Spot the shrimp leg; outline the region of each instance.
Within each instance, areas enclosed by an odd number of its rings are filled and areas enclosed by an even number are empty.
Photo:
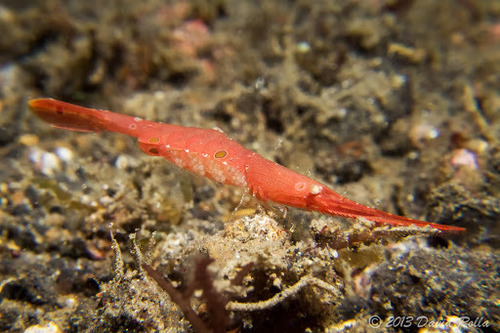
[[[362,205],[346,198],[324,185],[265,158],[237,143],[219,131],[152,122],[108,111],[91,109],[51,99],[35,99],[29,101],[29,107],[38,116],[55,127],[77,131],[90,132],[108,131],[122,133],[138,138],[139,147],[148,154],[155,156],[161,156],[180,167],[218,182],[241,187],[248,188],[253,195],[265,202],[270,201],[281,204],[331,215],[337,215],[352,218],[362,217],[374,222],[400,226],[415,226],[422,227],[429,226],[438,230],[453,231],[464,231],[464,228],[425,222],[395,215]]]

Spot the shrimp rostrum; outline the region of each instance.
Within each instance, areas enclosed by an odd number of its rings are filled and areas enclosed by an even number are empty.
[[[464,228],[425,222],[395,215],[362,205],[346,198],[320,183],[269,160],[237,143],[220,131],[153,122],[104,110],[91,109],[51,99],[34,99],[29,102],[30,109],[38,116],[55,127],[77,131],[90,132],[108,131],[123,133],[138,138],[139,147],[147,154],[155,156],[162,156],[170,162],[193,173],[206,177],[220,183],[246,188],[256,197],[263,202],[273,202],[306,210],[352,218],[360,217],[374,222],[399,226],[415,226],[422,227],[429,226],[436,229],[451,231],[464,231]]]

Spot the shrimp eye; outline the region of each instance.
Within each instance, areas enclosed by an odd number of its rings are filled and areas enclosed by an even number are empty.
[[[148,142],[154,144],[159,142],[161,140],[157,137],[153,137],[149,139]]]
[[[150,148],[149,151],[151,154],[159,154],[159,151],[155,148]]]
[[[227,155],[227,151],[221,150],[219,151],[218,151],[214,154],[214,158],[220,159],[226,157]]]

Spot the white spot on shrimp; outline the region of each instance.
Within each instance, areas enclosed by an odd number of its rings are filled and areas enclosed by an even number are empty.
[[[224,174],[221,170],[215,170],[214,174],[214,179],[219,182],[222,183],[224,183],[226,179],[225,175]]]
[[[169,149],[167,148],[170,148],[170,146],[171,145],[167,144],[166,143],[165,148]]]
[[[195,173],[199,174],[203,176],[205,175],[205,168],[202,162],[202,161],[197,155],[191,154],[192,155],[189,161],[191,170]]]
[[[319,185],[314,184],[310,186],[310,193],[316,195],[314,194],[318,194],[322,191],[323,187]]]
[[[175,157],[173,160],[174,163],[181,168],[185,167],[184,166],[184,163],[182,159]]]
[[[189,153],[189,149],[187,149],[183,150],[187,153]]]
[[[230,179],[232,184],[236,185],[234,186],[246,187],[247,185],[247,183],[245,177],[241,172],[237,171],[236,171],[232,173]]]
[[[296,191],[301,192],[306,188],[306,183],[302,182],[297,182],[294,187]]]
[[[207,171],[212,178],[214,180],[218,182],[223,183],[226,181],[226,177],[224,171],[220,169],[220,165],[219,165],[212,160],[208,160],[207,167]]]
[[[142,118],[136,117],[132,118],[135,120],[133,121],[142,121]]]

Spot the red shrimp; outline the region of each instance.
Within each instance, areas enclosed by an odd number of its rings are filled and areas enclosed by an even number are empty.
[[[220,183],[246,188],[256,197],[264,202],[272,201],[276,203],[331,215],[337,215],[352,218],[361,217],[374,222],[402,226],[429,226],[440,230],[453,231],[464,231],[464,228],[425,222],[391,214],[359,204],[340,195],[324,185],[267,159],[235,142],[220,131],[152,122],[138,118],[103,110],[91,109],[51,99],[35,99],[29,101],[29,107],[38,116],[55,127],[77,131],[92,132],[107,131],[123,133],[138,138],[139,147],[149,155],[162,156],[170,162],[193,173],[201,175]]]

